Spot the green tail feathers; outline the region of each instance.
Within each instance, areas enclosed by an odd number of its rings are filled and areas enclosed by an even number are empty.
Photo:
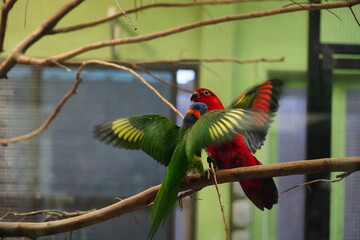
[[[172,182],[167,175],[156,197],[150,214],[151,224],[149,233],[147,237],[148,239],[152,239],[154,235],[158,228],[164,224],[167,218],[171,212],[173,208],[173,206],[176,201],[178,192],[180,191],[181,181],[179,181],[175,185],[173,180]]]

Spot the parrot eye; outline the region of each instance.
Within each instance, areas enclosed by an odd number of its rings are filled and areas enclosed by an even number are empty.
[[[208,107],[204,107],[204,110],[207,112],[208,111]]]
[[[203,90],[205,91],[201,91],[205,94],[204,95],[208,96],[212,94],[207,90]]]

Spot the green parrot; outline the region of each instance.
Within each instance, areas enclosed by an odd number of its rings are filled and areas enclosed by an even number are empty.
[[[238,132],[246,137],[248,131],[257,131],[262,132],[267,131],[269,122],[266,115],[257,110],[233,109],[208,111],[207,105],[203,103],[193,103],[187,111],[181,127],[179,127],[173,123],[165,116],[154,114],[137,115],[106,122],[99,125],[94,128],[94,136],[100,140],[117,147],[128,149],[141,149],[160,163],[167,166],[167,172],[160,189],[156,196],[150,215],[151,223],[148,238],[152,238],[159,227],[164,224],[174,205],[183,180],[190,171],[195,171],[201,174],[204,173],[201,156],[201,149],[207,146],[224,143],[234,138]]]

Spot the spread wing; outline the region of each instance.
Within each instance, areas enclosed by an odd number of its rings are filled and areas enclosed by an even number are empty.
[[[99,140],[117,147],[128,149],[140,149],[162,164],[167,166],[170,160],[176,145],[176,137],[179,127],[177,126],[164,116],[153,114],[148,114],[142,115],[128,117],[106,122],[96,126],[94,129],[94,136]]]
[[[238,98],[232,105],[233,108],[252,109],[262,111],[266,116],[268,120],[267,124],[270,124],[275,114],[278,109],[279,103],[279,99],[283,85],[282,81],[277,79],[273,79],[265,82],[262,84],[252,89]],[[262,132],[254,131],[248,131],[244,138],[244,140],[251,152],[255,153],[257,149],[260,149],[264,142],[268,131],[260,131]]]
[[[190,157],[204,147],[211,145],[221,145],[231,140],[239,134],[249,138],[256,143],[263,141],[257,137],[267,133],[269,126],[269,121],[268,116],[261,111],[249,109],[227,109],[225,110],[214,110],[205,114],[197,120],[197,121],[190,130],[186,144],[186,152],[188,157]],[[258,133],[256,134],[248,135],[250,133]]]

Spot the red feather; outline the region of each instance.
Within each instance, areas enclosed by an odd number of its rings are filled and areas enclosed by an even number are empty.
[[[220,146],[207,146],[207,152],[221,162],[220,169],[226,169],[240,167],[261,165],[262,163],[256,159],[244,141],[242,135],[238,134],[237,138],[234,138],[232,141]],[[256,109],[264,112],[263,115],[272,114],[277,110],[280,91],[282,84],[279,80],[270,80],[251,90],[240,97],[240,99],[248,97],[251,103],[247,108]],[[245,194],[259,209],[264,210],[264,208],[271,209],[273,205],[278,202],[278,192],[275,184],[272,178],[265,178],[267,179],[245,180],[239,182]],[[203,88],[198,88],[191,97],[192,102],[202,102],[208,105],[210,111],[218,109],[224,109],[223,105],[216,95],[210,90]]]

